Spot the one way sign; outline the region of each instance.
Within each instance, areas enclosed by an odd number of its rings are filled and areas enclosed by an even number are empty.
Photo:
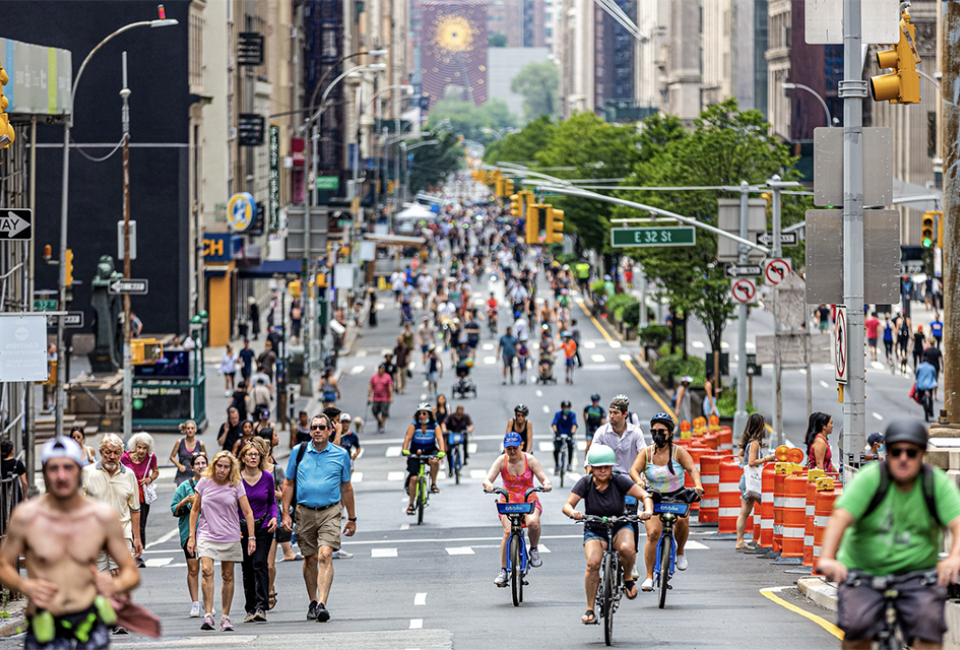
[[[122,279],[118,279],[110,282],[108,286],[108,292],[111,294],[131,294],[144,295],[148,293],[148,279],[132,279],[126,280]]]
[[[33,210],[29,209],[2,209],[0,212],[0,240],[17,241],[28,241],[32,239],[33,233],[32,225],[33,221]]]

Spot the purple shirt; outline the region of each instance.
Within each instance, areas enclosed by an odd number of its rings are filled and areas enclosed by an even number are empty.
[[[263,518],[262,528],[267,528],[269,520],[273,518],[278,518],[278,511],[275,494],[275,483],[273,475],[267,472],[262,472],[260,479],[254,486],[241,478],[241,483],[244,489],[255,520]],[[238,512],[241,526],[246,526],[242,510],[238,506]]]
[[[228,483],[224,485],[219,485],[213,480],[209,478],[202,478],[197,484],[195,490],[201,497],[200,507],[202,516],[199,520],[197,538],[219,543],[230,542],[239,542],[241,538],[239,523],[236,516],[239,500],[245,493],[243,484],[232,486]]]

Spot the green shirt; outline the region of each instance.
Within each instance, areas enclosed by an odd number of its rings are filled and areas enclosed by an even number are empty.
[[[179,485],[173,496],[171,503],[171,512],[175,514],[177,505],[185,498],[195,492],[192,486],[192,479],[188,479]],[[185,516],[178,517],[178,525],[181,547],[185,546],[186,542],[188,541],[190,532],[189,528],[190,512],[193,504],[187,504]]]
[[[942,530],[931,517],[923,496],[922,477],[918,477],[910,491],[902,492],[893,481],[884,499],[874,511],[861,520],[880,484],[880,463],[871,463],[861,470],[835,503],[835,509],[844,509],[855,518],[854,524],[849,527],[842,541],[837,558],[844,566],[872,575],[881,576],[925,570],[935,567],[942,544]],[[937,512],[942,522],[949,523],[960,515],[960,489],[940,468],[934,468],[934,493]]]
[[[590,272],[590,266],[588,263],[580,262],[575,265],[576,272],[579,279],[585,279],[589,278]]]

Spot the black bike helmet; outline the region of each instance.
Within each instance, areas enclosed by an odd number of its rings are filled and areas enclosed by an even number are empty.
[[[675,423],[672,417],[665,413],[661,412],[656,414],[651,418],[650,423],[651,428],[657,423],[665,424],[672,432],[675,426]]]
[[[517,413],[522,414],[526,417],[529,413],[529,408],[525,405],[521,403],[516,406],[514,410],[515,414]]]
[[[571,401],[567,400],[563,400],[561,403],[561,408],[569,408],[572,406]]]
[[[917,420],[909,419],[899,419],[890,423],[887,428],[884,435],[884,444],[888,448],[894,444],[900,442],[912,443],[920,447],[921,449],[926,450],[928,441],[928,433],[925,425]]]
[[[591,401],[599,401],[601,398],[599,394],[595,393],[591,395]]]

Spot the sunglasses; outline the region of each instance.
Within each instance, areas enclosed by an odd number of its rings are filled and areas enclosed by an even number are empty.
[[[310,430],[324,431],[328,429],[327,425],[311,425]]]
[[[908,458],[913,459],[917,457],[921,452],[920,450],[914,447],[901,447],[888,450],[889,456],[895,458],[905,454]]]
[[[655,429],[651,429],[651,433],[658,433],[669,434],[670,430],[663,428],[657,428]]]

